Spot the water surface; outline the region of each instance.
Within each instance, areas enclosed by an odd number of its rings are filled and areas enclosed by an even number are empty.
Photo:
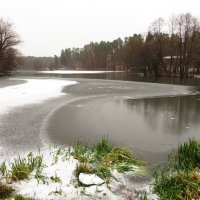
[[[60,144],[72,144],[78,140],[86,141],[91,144],[95,144],[99,140],[105,135],[113,142],[118,145],[123,145],[127,147],[137,154],[139,158],[152,163],[158,163],[166,160],[168,155],[177,144],[186,140],[191,137],[200,138],[200,115],[200,96],[197,89],[193,87],[186,88],[181,86],[153,84],[133,82],[105,81],[83,81],[76,85],[69,86],[63,90],[74,97],[74,100],[65,104],[58,109],[51,115],[47,129],[51,140]]]

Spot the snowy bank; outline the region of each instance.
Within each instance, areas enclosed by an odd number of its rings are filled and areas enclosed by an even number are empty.
[[[21,106],[29,104],[41,103],[41,102],[50,98],[58,97],[65,94],[61,92],[61,91],[64,86],[72,85],[77,83],[74,81],[63,80],[47,79],[22,79],[28,82],[18,85],[11,86],[3,88],[0,88],[0,97],[1,95],[0,102],[0,114],[1,114],[8,111],[8,110],[18,106]]]
[[[120,71],[85,71],[69,70],[56,70],[54,71],[38,71],[38,73],[51,74],[96,74],[101,73],[99,74],[104,73],[111,73],[122,72]]]
[[[34,199],[70,199],[68,200],[75,199],[114,199],[118,200],[127,199],[140,199],[141,195],[147,194],[149,200],[157,199],[156,195],[152,193],[151,184],[151,179],[145,182],[139,183],[132,178],[135,177],[134,171],[130,173],[119,173],[114,169],[113,173],[115,177],[109,184],[91,184],[91,186],[83,186],[78,184],[77,179],[74,172],[78,165],[79,161],[75,159],[71,155],[72,149],[68,148],[49,147],[48,149],[42,149],[37,152],[33,153],[34,156],[39,156],[43,158],[42,173],[37,179],[35,175],[37,170],[33,171],[28,179],[19,181],[7,181],[10,179],[2,179],[1,182],[8,185],[13,187],[15,189],[15,193],[21,195],[25,197],[30,197]],[[7,167],[12,165],[8,163],[14,162],[14,158],[13,160],[7,161]],[[20,158],[23,158],[22,154]],[[7,170],[11,172],[11,169]]]
[[[59,147],[51,146],[46,149],[41,149],[37,152],[21,155],[19,157],[8,160],[0,166],[1,178],[1,182],[6,185],[10,186],[15,190],[14,194],[19,194],[25,197],[30,197],[38,200],[49,199],[103,199],[117,199],[115,200],[135,199],[139,200],[142,196],[146,194],[149,200],[158,199],[156,195],[152,193],[151,183],[152,179],[148,179],[145,181],[136,181],[141,178],[137,172],[139,166],[133,164],[133,170],[127,172],[119,172],[111,166],[110,170],[114,176],[107,182],[106,176],[104,181],[95,174],[90,174],[81,172],[77,177],[76,171],[82,162],[78,160],[84,155],[78,150],[84,151],[85,147],[83,145],[79,150],[75,145],[73,148],[67,147]],[[31,173],[27,172],[28,176],[27,178],[25,173],[28,168],[24,166],[33,167]],[[91,149],[85,153],[89,156],[94,158],[90,153]],[[115,147],[116,150],[121,152],[122,148]],[[112,155],[109,153],[104,157],[107,158]],[[76,160],[77,155],[81,156]],[[122,155],[120,152],[120,160]],[[91,165],[92,163],[84,163]],[[81,183],[86,182],[86,185]]]

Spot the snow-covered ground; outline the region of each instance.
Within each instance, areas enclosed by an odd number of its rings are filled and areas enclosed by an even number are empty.
[[[38,71],[38,73],[53,74],[90,74],[105,73],[112,73],[121,72],[119,71],[85,71],[69,70],[55,70],[53,71]]]
[[[9,185],[13,187],[16,193],[26,197],[31,197],[37,200],[67,199],[71,200],[82,199],[88,200],[92,199],[119,200],[134,199],[139,200],[141,196],[146,193],[149,200],[156,200],[158,199],[157,195],[153,194],[152,191],[151,180],[146,181],[142,182],[135,180],[130,180],[135,177],[133,172],[127,174],[123,174],[119,173],[116,170],[112,172],[116,179],[112,179],[108,186],[105,183],[100,185],[96,185],[94,184],[87,187],[79,186],[78,185],[77,179],[74,174],[74,171],[78,163],[78,161],[71,156],[68,147],[52,147],[52,146],[46,149],[39,149],[41,150],[32,154],[35,156],[42,156],[43,160],[44,167],[42,171],[43,179],[36,179],[35,177],[36,171],[33,171],[29,179],[20,181],[13,182],[11,181]],[[7,160],[7,166],[11,166],[10,163],[14,160],[12,159],[8,162]],[[26,157],[26,154],[22,154],[20,158]],[[3,182],[6,183],[6,179],[3,179]]]
[[[110,73],[125,72],[123,71],[88,71],[84,70],[86,71],[78,70],[66,70],[62,69],[64,70],[59,70],[47,71],[49,70],[44,71],[28,70],[17,70],[17,73],[20,74],[38,74],[36,73],[41,74],[39,73],[48,74],[101,74]]]
[[[50,98],[58,97],[64,94],[61,91],[64,86],[72,85],[77,83],[74,81],[63,80],[51,79],[22,79],[26,81],[26,83],[7,87],[1,88],[0,89],[0,114],[7,112],[11,109],[18,106],[23,106],[29,104],[41,103],[41,102]]]

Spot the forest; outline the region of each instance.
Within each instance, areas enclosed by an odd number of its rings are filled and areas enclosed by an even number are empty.
[[[144,75],[161,76],[173,76],[186,77],[193,76],[200,73],[200,29],[199,20],[188,13],[171,17],[167,23],[161,18],[156,19],[150,26],[146,35],[138,34],[132,34],[134,35],[123,39],[119,38],[111,42],[107,41],[93,42],[87,44],[82,48],[69,48],[61,50],[60,57],[54,55],[54,67],[56,68],[76,69],[85,70],[93,70],[132,71],[138,73],[143,73]]]

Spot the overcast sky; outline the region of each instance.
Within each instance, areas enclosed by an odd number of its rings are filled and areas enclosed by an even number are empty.
[[[167,20],[172,15],[188,12],[197,17],[200,18],[200,0],[0,0],[0,16],[13,22],[15,31],[19,34],[23,42],[20,48],[23,55],[44,56],[51,56],[60,54],[61,49],[72,47],[82,47],[91,41],[110,40],[110,41],[119,37],[123,38],[126,36],[130,36],[134,33],[145,33],[148,29],[150,23],[159,17],[161,17]]]

